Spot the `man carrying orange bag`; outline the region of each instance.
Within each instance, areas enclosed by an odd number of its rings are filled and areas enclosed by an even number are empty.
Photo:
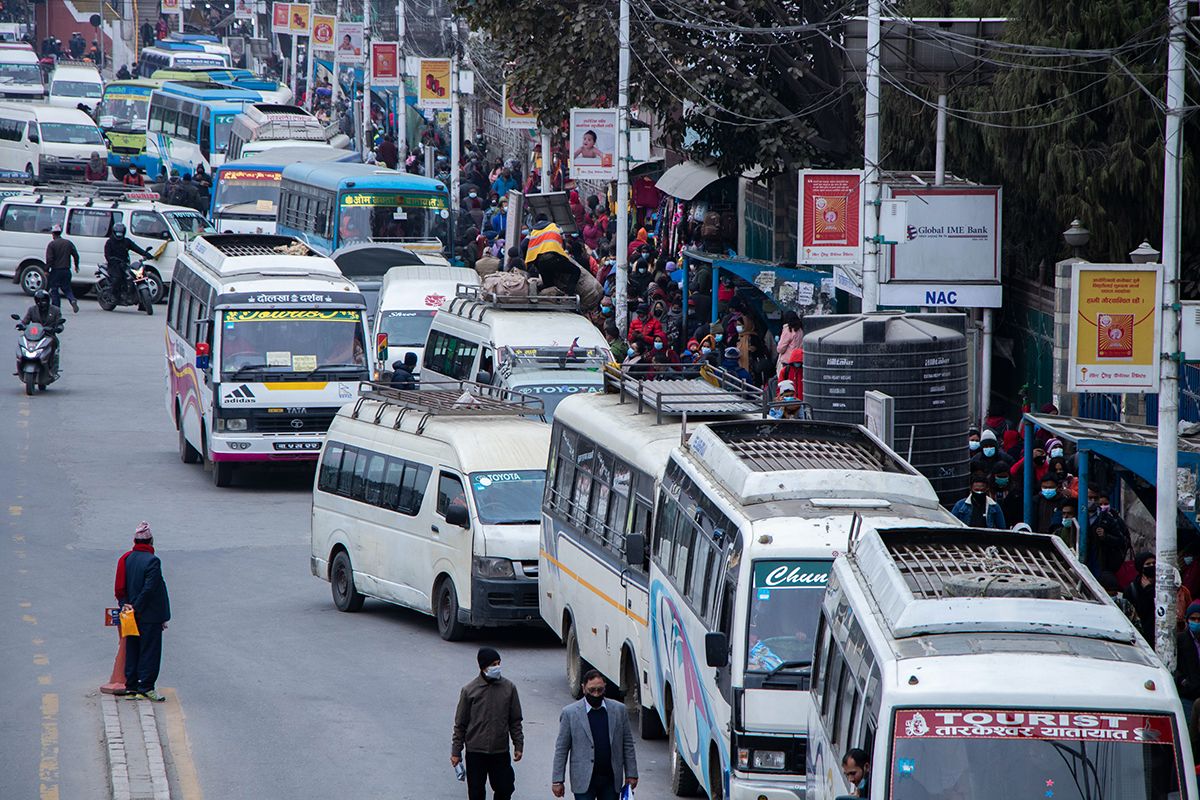
[[[165,699],[155,689],[161,658],[162,633],[170,619],[170,607],[167,589],[162,576],[161,563],[154,550],[152,533],[148,523],[142,520],[135,529],[133,547],[120,558],[117,566],[114,590],[116,599],[124,612],[133,611],[138,633],[125,636],[125,691],[119,693],[134,699],[142,698],[160,702]]]

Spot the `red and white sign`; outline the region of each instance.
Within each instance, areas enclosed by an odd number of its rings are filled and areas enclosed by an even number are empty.
[[[398,44],[394,42],[371,42],[372,69],[371,67],[372,84],[398,86],[400,81]]]
[[[334,50],[335,17],[331,15],[323,15],[313,14],[312,19],[312,41],[314,50],[329,51]]]
[[[1042,710],[986,709],[920,709],[896,711],[895,735],[896,739],[989,739],[1082,740],[1171,745],[1175,742],[1171,718],[1163,715],[1139,715],[1100,711],[1092,712],[1071,712]]]
[[[424,302],[427,307],[431,307],[438,308],[447,300],[445,295],[434,293],[425,296]]]
[[[797,258],[798,264],[862,264],[864,250],[862,184],[864,173],[860,170],[833,171],[821,170],[804,170],[799,173],[799,235]]]
[[[162,0],[161,7],[163,14],[177,14],[181,13],[181,4],[180,0]]]
[[[272,33],[288,33],[290,28],[291,3],[283,2],[273,2],[272,7]]]

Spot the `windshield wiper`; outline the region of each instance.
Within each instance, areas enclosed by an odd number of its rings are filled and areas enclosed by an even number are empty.
[[[240,367],[229,376],[230,380],[236,379],[248,370],[268,369],[268,364],[250,364]]]
[[[769,679],[784,669],[794,669],[804,667],[811,667],[813,661],[809,660],[797,660],[793,661],[785,661],[768,671],[764,677],[764,681]]]
[[[362,365],[346,364],[329,364],[319,366],[304,374],[304,378],[310,378],[319,373],[327,371],[336,372],[354,371],[357,372],[365,371],[366,367]]]

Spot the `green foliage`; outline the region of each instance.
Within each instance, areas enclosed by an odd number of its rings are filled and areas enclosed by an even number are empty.
[[[674,25],[661,20],[679,20],[683,4],[649,1],[650,15],[645,4],[635,2],[631,20],[631,103],[664,123],[667,142],[699,159],[712,159],[725,175],[760,166],[771,173],[816,164],[850,164],[856,160],[852,148],[853,109],[840,80],[841,52],[818,32],[777,32],[779,22],[821,21],[843,6],[831,0],[695,0],[686,4],[690,26]],[[615,1],[546,3],[536,0],[459,0],[456,10],[477,30],[486,31],[508,64],[507,79],[517,101],[537,108],[542,124],[557,129],[573,107],[616,105],[618,5]]]

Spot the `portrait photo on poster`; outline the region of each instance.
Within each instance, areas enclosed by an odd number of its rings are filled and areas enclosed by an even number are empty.
[[[571,151],[571,173],[575,178],[616,179],[617,109],[571,109],[570,147]]]

